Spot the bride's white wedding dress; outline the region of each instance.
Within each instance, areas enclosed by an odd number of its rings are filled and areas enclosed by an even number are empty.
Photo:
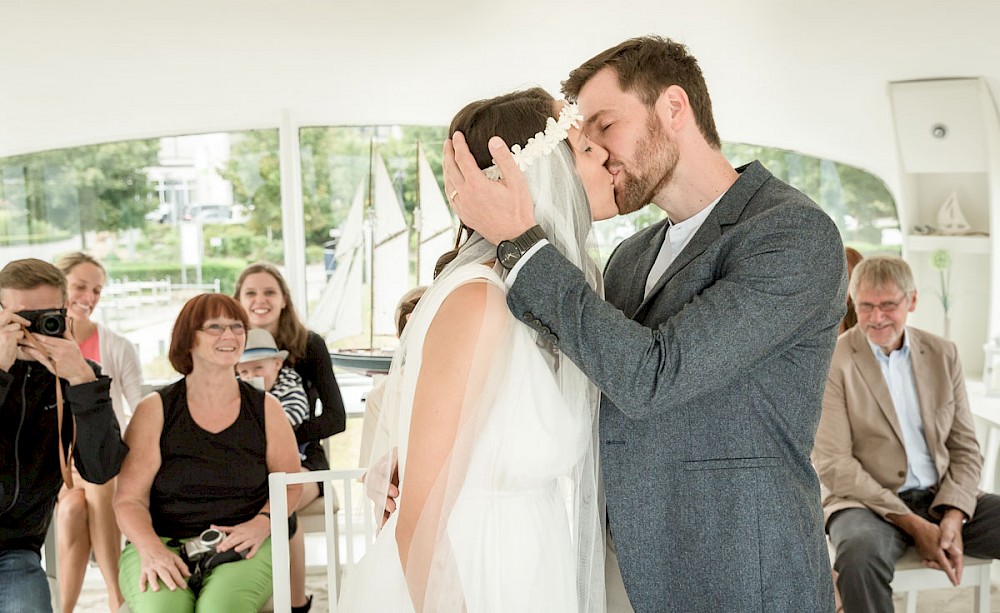
[[[400,511],[394,512],[363,559],[345,572],[339,609],[347,613],[430,611],[437,613],[531,612],[572,613],[603,611],[603,506],[597,498],[595,448],[597,391],[584,375],[542,335],[512,316],[506,306],[502,268],[491,269],[494,248],[476,235],[421,299],[409,320],[387,381],[371,462],[398,456],[401,511],[407,506],[407,447],[414,393],[418,382],[425,338],[443,302],[457,289],[468,283],[487,284],[488,306],[502,330],[483,336],[499,340],[479,343],[471,361],[484,373],[482,385],[469,384],[447,464],[436,482],[440,505],[419,516],[424,538],[414,536],[408,572],[414,572],[413,553],[419,542],[433,551],[432,561],[417,570],[427,572],[426,581],[418,579],[416,591],[423,606],[413,607],[395,535]],[[565,151],[556,151],[529,173],[529,185],[561,185],[564,209],[556,215],[539,203],[535,215],[555,245],[570,257],[599,286],[597,270],[586,254],[590,225],[585,196],[551,177],[572,170],[572,156],[564,143]],[[371,470],[367,479],[379,479],[379,471]]]
[[[518,358],[499,368],[497,394],[470,457],[464,484],[451,509],[446,528],[468,611],[577,613],[575,549],[571,532],[568,500],[573,500],[565,479],[592,444],[592,416],[589,406],[567,407],[533,331],[510,317],[510,354]],[[373,547],[351,572],[345,582],[341,604],[342,611],[412,611],[395,539],[397,513],[393,514],[379,535]],[[460,274],[451,276],[451,282],[477,277],[502,289],[502,281],[482,265],[470,264]],[[406,504],[405,454],[400,454],[401,506]],[[415,317],[408,326],[420,326]]]

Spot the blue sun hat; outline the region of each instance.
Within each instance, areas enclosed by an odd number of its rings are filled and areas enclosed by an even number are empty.
[[[267,330],[261,329],[252,329],[247,333],[246,340],[246,346],[239,360],[240,364],[256,360],[270,358],[279,358],[284,361],[287,357],[289,352],[284,350],[278,350],[275,340]]]

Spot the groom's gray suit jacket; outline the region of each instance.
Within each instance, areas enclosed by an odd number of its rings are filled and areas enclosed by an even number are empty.
[[[623,242],[611,257],[606,270],[606,303],[588,288],[582,275],[550,246],[543,247],[524,264],[507,295],[512,313],[537,328],[551,330],[559,345],[602,389],[600,442],[610,524],[628,594],[637,613],[690,612],[730,613],[739,611],[808,613],[833,611],[834,603],[817,476],[809,460],[820,415],[823,392],[840,319],[845,311],[846,274],[842,242],[834,222],[807,197],[776,178],[757,162],[747,165],[689,243],[644,299],[644,286],[667,229],[666,221],[643,230]]]

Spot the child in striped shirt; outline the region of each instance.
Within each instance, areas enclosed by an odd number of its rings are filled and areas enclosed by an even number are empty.
[[[309,415],[308,399],[300,376],[293,368],[282,366],[289,352],[282,350],[278,350],[275,340],[269,332],[263,329],[250,329],[247,334],[245,349],[236,368],[237,373],[242,380],[251,383],[275,396],[280,402],[293,428],[297,428]],[[304,451],[303,447],[306,443],[300,446],[300,454]]]

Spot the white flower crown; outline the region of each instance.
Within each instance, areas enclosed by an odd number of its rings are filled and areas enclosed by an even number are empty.
[[[510,148],[514,158],[520,170],[524,171],[538,159],[554,151],[558,144],[567,138],[570,127],[578,127],[583,118],[580,114],[577,105],[573,103],[565,103],[560,112],[558,119],[552,117],[548,118],[544,132],[538,132],[534,137],[530,138],[523,148],[517,143]],[[488,177],[495,180],[500,178],[499,169],[494,165],[483,170]]]

